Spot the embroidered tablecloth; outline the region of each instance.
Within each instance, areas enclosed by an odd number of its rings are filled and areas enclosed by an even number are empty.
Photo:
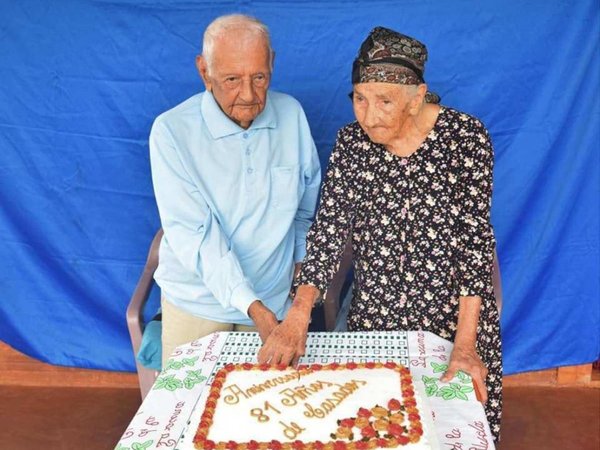
[[[460,372],[450,383],[443,383],[438,380],[446,369],[452,347],[451,343],[431,333],[418,331],[402,332],[325,332],[309,333],[306,346],[306,355],[299,360],[301,364],[343,362],[393,361],[409,367],[415,383],[421,385],[432,411],[439,444],[443,449],[456,450],[485,450],[494,449],[493,439],[487,423],[482,405],[477,401],[470,377]],[[228,363],[254,363],[261,343],[258,333],[218,332],[177,348],[171,357],[116,446],[116,450],[176,449],[203,389],[210,384],[216,371]]]

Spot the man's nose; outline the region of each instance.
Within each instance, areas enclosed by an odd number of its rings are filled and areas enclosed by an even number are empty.
[[[255,99],[254,87],[251,79],[242,79],[239,95],[240,99],[246,103],[253,103]]]

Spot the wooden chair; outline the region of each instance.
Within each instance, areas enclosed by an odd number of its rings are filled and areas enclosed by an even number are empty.
[[[349,238],[341,258],[340,266],[328,288],[324,296],[324,310],[326,331],[331,331],[334,329],[339,311],[342,305],[340,303],[340,295],[350,268],[352,267],[352,247],[351,238]],[[502,290],[500,269],[496,249],[494,249],[493,272],[493,287],[499,313],[501,312],[502,304]]]
[[[127,323],[134,355],[138,354],[142,340],[144,327],[143,310],[155,283],[153,277],[158,265],[158,251],[163,234],[163,230],[159,229],[152,241],[145,265],[142,273],[131,298],[126,313]],[[136,359],[136,365],[138,377],[142,400],[143,400],[152,386],[159,372],[145,367]]]

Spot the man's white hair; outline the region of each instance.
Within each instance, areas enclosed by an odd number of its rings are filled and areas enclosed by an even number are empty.
[[[213,59],[215,42],[227,32],[233,29],[242,30],[263,39],[269,50],[270,58],[270,64],[272,64],[272,59],[273,51],[271,46],[269,30],[266,25],[257,19],[251,16],[240,14],[232,14],[219,17],[209,24],[204,33],[203,40],[202,54],[206,61],[209,72]]]

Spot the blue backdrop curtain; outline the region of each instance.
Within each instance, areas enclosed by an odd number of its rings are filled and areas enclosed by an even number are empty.
[[[0,2],[0,339],[27,354],[54,364],[116,370],[135,370],[123,314],[143,265],[151,237],[160,225],[150,177],[147,138],[153,118],[203,88],[193,65],[205,26],[220,13],[242,12],[258,16],[270,26],[276,57],[272,88],[292,94],[304,105],[324,167],[333,144],[336,130],[353,119],[349,97],[351,63],[361,42],[373,26],[384,25],[425,41],[431,54],[425,77],[446,104],[480,117],[490,129],[496,152],[493,216],[504,283],[503,335],[506,373],[590,362],[598,358],[600,342],[599,327],[600,267],[599,245],[600,17],[597,1],[396,1],[155,1],[19,1]]]

